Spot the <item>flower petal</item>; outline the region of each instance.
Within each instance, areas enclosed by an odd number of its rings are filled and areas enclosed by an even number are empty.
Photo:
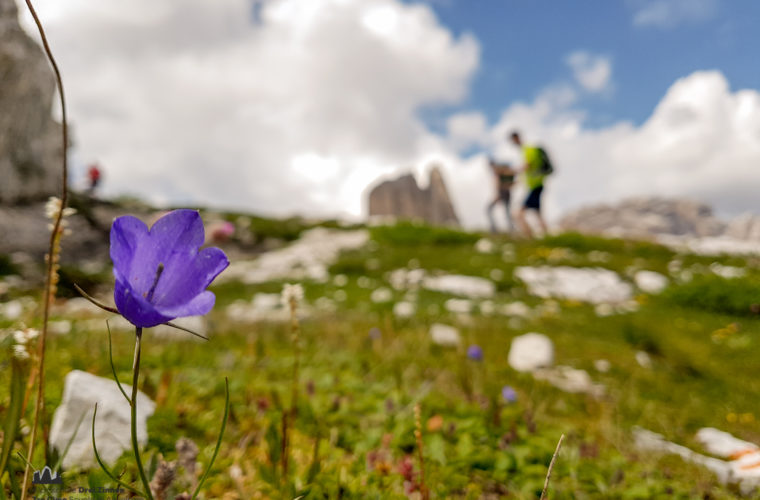
[[[170,310],[181,304],[189,302],[204,291],[217,275],[223,271],[230,263],[222,250],[213,247],[204,249],[196,255],[189,258],[182,258],[178,256],[168,262],[157,285],[152,302],[161,310]]]
[[[215,301],[215,295],[209,291],[204,291],[188,302],[183,303],[171,308],[161,308],[161,314],[175,318],[189,316],[205,315],[213,308]]]
[[[126,319],[136,326],[146,328],[161,324],[174,318],[166,316],[160,312],[149,302],[141,295],[128,286],[122,280],[117,279],[115,284],[114,297],[115,303],[118,310]]]
[[[112,225],[110,233],[110,256],[114,264],[114,273],[119,273],[124,277],[129,276],[132,262],[135,254],[141,242],[145,240],[148,236],[148,228],[143,222],[135,217],[127,215],[115,219]]]

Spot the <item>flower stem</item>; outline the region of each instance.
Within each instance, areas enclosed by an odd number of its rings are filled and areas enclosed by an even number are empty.
[[[36,439],[36,434],[44,404],[44,368],[46,341],[50,304],[54,291],[56,277],[55,259],[57,241],[60,237],[64,209],[66,205],[68,192],[67,188],[68,168],[67,154],[68,150],[68,131],[67,110],[62,78],[56,61],[49,46],[45,31],[37,14],[30,0],[26,0],[27,7],[38,29],[45,53],[53,70],[61,104],[62,120],[62,183],[60,208],[56,217],[51,235],[49,247],[44,297],[43,302],[44,306],[42,331],[38,343],[38,365],[37,369],[38,385],[33,421],[27,454],[21,496],[22,500],[26,499]],[[47,432],[43,432],[45,438],[47,442]],[[48,447],[45,441],[46,452]]]
[[[140,451],[137,436],[137,408],[138,382],[140,362],[141,341],[142,333],[142,327],[136,327],[136,334],[135,349],[133,365],[133,377],[131,403],[131,440],[136,463],[140,477],[144,487],[145,493],[149,500],[153,500],[150,488],[150,484],[145,473],[140,456]]]

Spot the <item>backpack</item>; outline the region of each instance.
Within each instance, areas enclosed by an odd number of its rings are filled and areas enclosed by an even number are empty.
[[[543,147],[538,146],[536,148],[541,159],[542,163],[540,170],[539,170],[542,175],[549,175],[554,172],[554,168],[552,163],[548,155]]]

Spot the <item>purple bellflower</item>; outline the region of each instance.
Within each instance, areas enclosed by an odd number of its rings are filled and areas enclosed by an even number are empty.
[[[481,347],[475,344],[468,347],[467,354],[468,358],[474,361],[483,361],[483,351]]]
[[[198,249],[204,242],[204,227],[199,213],[194,210],[182,209],[173,211],[161,217],[150,229],[141,221],[134,216],[121,216],[113,222],[110,235],[110,255],[114,265],[115,286],[114,298],[117,309],[125,318],[137,327],[144,328],[155,326],[179,317],[203,315],[209,312],[215,303],[215,295],[206,289],[216,276],[228,266],[229,262],[223,251],[217,248]]]

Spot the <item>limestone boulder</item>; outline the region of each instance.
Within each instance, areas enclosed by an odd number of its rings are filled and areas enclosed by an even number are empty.
[[[97,402],[98,408],[95,426],[95,437],[99,455],[106,463],[113,463],[127,450],[131,448],[130,418],[130,406],[114,380],[93,375],[84,371],[74,370],[66,375],[64,382],[63,398],[53,417],[50,434],[50,443],[62,454],[71,441],[62,463],[65,469],[94,467],[96,463],[92,447],[91,430],[93,411]],[[139,391],[137,399],[137,438],[140,445],[144,446],[148,440],[147,419],[155,411],[155,403]],[[131,395],[131,385],[122,383],[124,390]]]

